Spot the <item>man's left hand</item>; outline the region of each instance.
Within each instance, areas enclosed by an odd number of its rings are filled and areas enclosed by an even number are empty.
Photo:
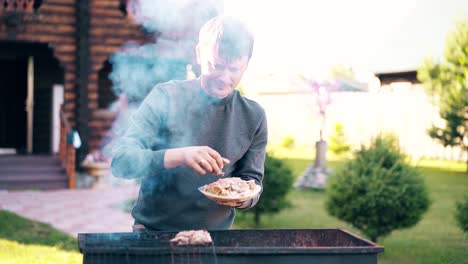
[[[248,201],[226,201],[228,202],[219,201],[216,203],[223,205],[233,207],[240,208],[244,208],[248,206],[250,202],[250,200],[246,200]]]

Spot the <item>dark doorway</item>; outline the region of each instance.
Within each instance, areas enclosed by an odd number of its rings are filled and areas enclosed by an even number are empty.
[[[0,148],[15,149],[19,152],[25,152],[26,147],[27,118],[25,108],[25,104],[27,93],[27,59],[23,58],[8,57],[0,57]]]
[[[59,63],[55,58],[51,49],[45,44],[18,42],[0,42],[0,148],[11,148],[16,150],[18,154],[27,153],[27,147],[28,129],[32,130],[32,154],[47,154],[51,153],[52,116],[52,93],[54,84],[63,84],[64,80],[64,73]],[[33,104],[32,125],[28,126],[28,114],[26,110],[26,99],[28,95],[28,60],[33,57],[33,80]]]

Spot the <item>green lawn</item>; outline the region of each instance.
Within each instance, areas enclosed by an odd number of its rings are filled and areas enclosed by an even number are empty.
[[[0,211],[0,263],[5,264],[23,264],[73,263],[82,263],[82,257],[78,250],[77,240],[76,239],[53,228],[49,225],[28,220],[7,211]]]
[[[409,229],[395,231],[391,235],[380,240],[379,243],[385,247],[385,252],[379,256],[379,262],[384,264],[391,263],[429,264],[468,263],[468,235],[464,234],[456,225],[453,214],[455,207],[455,201],[462,198],[464,194],[468,194],[468,176],[465,172],[464,163],[429,161],[416,162],[424,177],[429,188],[432,205],[417,226]],[[325,192],[302,190],[293,190],[288,196],[294,207],[286,209],[277,215],[262,217],[262,228],[343,228],[362,236],[360,232],[347,224],[329,216],[324,209]],[[301,159],[287,159],[297,176],[313,161]],[[235,228],[252,228],[251,215],[239,214],[235,224]],[[331,161],[328,166],[335,169],[342,165],[344,161]]]

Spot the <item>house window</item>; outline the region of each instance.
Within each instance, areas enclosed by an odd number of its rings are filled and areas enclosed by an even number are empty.
[[[119,0],[119,9],[126,17],[127,15],[127,0]]]
[[[110,79],[109,81],[109,75],[112,71],[112,66],[107,59],[104,63],[103,68],[99,71],[98,76],[98,107],[101,109],[106,109],[110,107],[112,103],[116,101],[117,97],[114,92],[112,88],[112,83]]]
[[[42,0],[0,0],[0,13],[10,12],[11,13],[32,13],[38,9],[41,5],[42,4]]]

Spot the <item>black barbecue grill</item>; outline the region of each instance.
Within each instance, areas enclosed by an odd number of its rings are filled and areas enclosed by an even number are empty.
[[[110,233],[80,234],[78,236],[80,250],[83,254],[83,263],[87,264],[122,263],[234,263],[253,263],[257,264],[266,263],[292,263],[297,264],[304,263],[349,264],[353,263],[366,264],[377,264],[377,254],[384,251],[383,247],[341,229],[282,229],[278,230],[238,230],[210,231],[214,244],[202,246],[176,246],[168,241],[175,236],[176,232]]]

